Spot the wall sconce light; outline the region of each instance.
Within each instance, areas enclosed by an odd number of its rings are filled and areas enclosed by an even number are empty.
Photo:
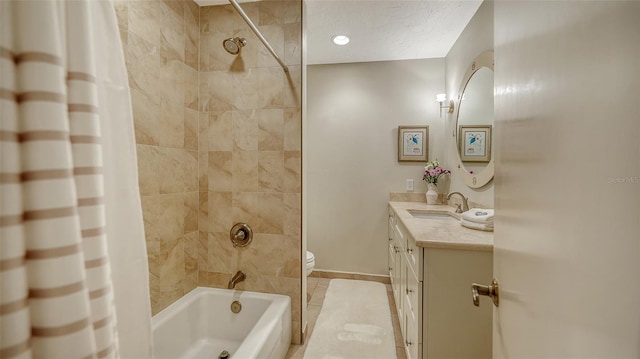
[[[447,108],[448,108],[448,113],[453,113],[454,111],[454,101],[452,100],[449,101],[449,106],[443,104],[447,101],[446,94],[442,93],[436,95],[436,100],[440,105],[440,117],[442,117],[442,109]]]

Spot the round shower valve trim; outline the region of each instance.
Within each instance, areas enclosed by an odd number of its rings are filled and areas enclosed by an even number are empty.
[[[230,232],[230,238],[232,242],[234,247],[242,247],[246,246],[251,243],[253,236],[253,232],[251,228],[248,224],[244,223],[236,223],[232,228]]]

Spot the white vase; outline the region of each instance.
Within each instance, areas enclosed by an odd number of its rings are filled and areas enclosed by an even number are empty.
[[[426,193],[426,196],[427,204],[437,204],[438,198],[438,196],[437,185],[433,183],[427,183],[427,187],[428,189]]]

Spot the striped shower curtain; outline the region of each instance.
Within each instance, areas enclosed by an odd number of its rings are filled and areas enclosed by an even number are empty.
[[[112,239],[107,220],[110,203],[105,191],[109,173],[105,173],[105,148],[109,148],[102,133],[109,118],[103,118],[96,69],[95,47],[104,45],[94,43],[92,15],[98,2],[80,1],[0,1],[0,293],[0,358],[104,358],[119,357],[119,342],[111,264],[109,244]]]

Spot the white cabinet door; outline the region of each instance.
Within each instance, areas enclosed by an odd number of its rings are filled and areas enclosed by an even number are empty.
[[[640,3],[636,1],[588,1],[582,2],[496,1],[494,6],[496,143],[495,204],[496,208],[494,274],[500,285],[500,306],[494,310],[494,358],[640,358],[640,193]],[[492,305],[486,297],[480,305]]]

